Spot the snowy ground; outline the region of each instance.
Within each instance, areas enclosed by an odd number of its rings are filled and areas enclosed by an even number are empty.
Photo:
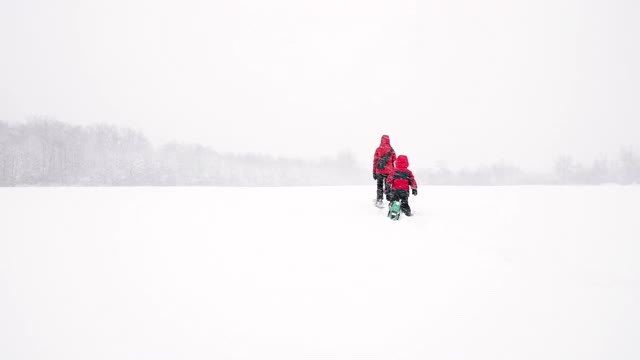
[[[385,217],[386,211],[373,207],[374,186],[362,187],[250,188],[0,188],[0,359],[92,359],[483,359],[543,359],[640,359],[640,187],[421,187],[419,196],[410,199],[417,216],[393,222]]]

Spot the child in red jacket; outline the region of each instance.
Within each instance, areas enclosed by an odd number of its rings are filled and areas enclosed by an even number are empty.
[[[382,135],[380,144],[374,153],[373,166],[373,178],[377,183],[377,189],[376,206],[381,207],[383,199],[383,193],[387,194],[386,199],[390,200],[388,193],[389,191],[388,185],[385,180],[389,174],[391,174],[394,168],[394,164],[396,160],[396,154],[390,143],[389,135]],[[385,188],[383,192],[383,184]]]
[[[412,171],[408,169],[409,164],[408,159],[405,155],[398,155],[393,172],[387,177],[387,181],[390,185],[390,202],[399,201],[401,205],[401,211],[407,216],[412,216],[411,210],[408,201],[410,188],[413,195],[417,197],[417,183],[413,175]]]

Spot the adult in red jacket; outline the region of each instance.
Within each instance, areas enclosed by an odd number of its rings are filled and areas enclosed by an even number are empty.
[[[387,180],[391,187],[390,194],[390,201],[400,201],[401,210],[405,215],[410,216],[412,215],[408,201],[410,188],[413,195],[417,196],[417,183],[411,170],[408,169],[409,164],[408,159],[405,155],[399,155],[396,162],[396,167],[392,173],[388,175]]]
[[[374,153],[373,166],[373,179],[377,181],[377,205],[382,205],[383,195],[383,185],[385,185],[385,192],[387,195],[387,200],[389,200],[389,187],[385,180],[388,175],[393,171],[396,158],[395,150],[391,147],[389,137],[388,135],[382,135],[380,144]]]

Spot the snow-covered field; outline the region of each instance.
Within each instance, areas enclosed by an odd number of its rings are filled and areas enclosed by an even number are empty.
[[[366,187],[234,188],[0,188],[0,359],[62,359],[66,360],[123,359],[476,359],[497,360],[640,359],[640,187],[421,187],[419,196],[409,199],[416,215],[394,223],[372,204],[374,185]]]

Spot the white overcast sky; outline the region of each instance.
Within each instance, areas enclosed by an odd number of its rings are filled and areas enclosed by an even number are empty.
[[[414,168],[429,167],[440,159],[455,167],[493,162],[502,159],[528,169],[548,169],[558,154],[568,154],[586,162],[603,155],[616,155],[621,146],[640,146],[640,2],[631,0],[424,1],[386,0],[208,0],[153,1],[127,0],[0,0],[0,120],[17,123],[36,115],[80,125],[103,123],[126,126],[143,131],[155,145],[172,140],[200,143],[223,152],[249,152],[314,158],[348,150],[367,165],[382,134],[388,134],[397,152],[407,154]]]

